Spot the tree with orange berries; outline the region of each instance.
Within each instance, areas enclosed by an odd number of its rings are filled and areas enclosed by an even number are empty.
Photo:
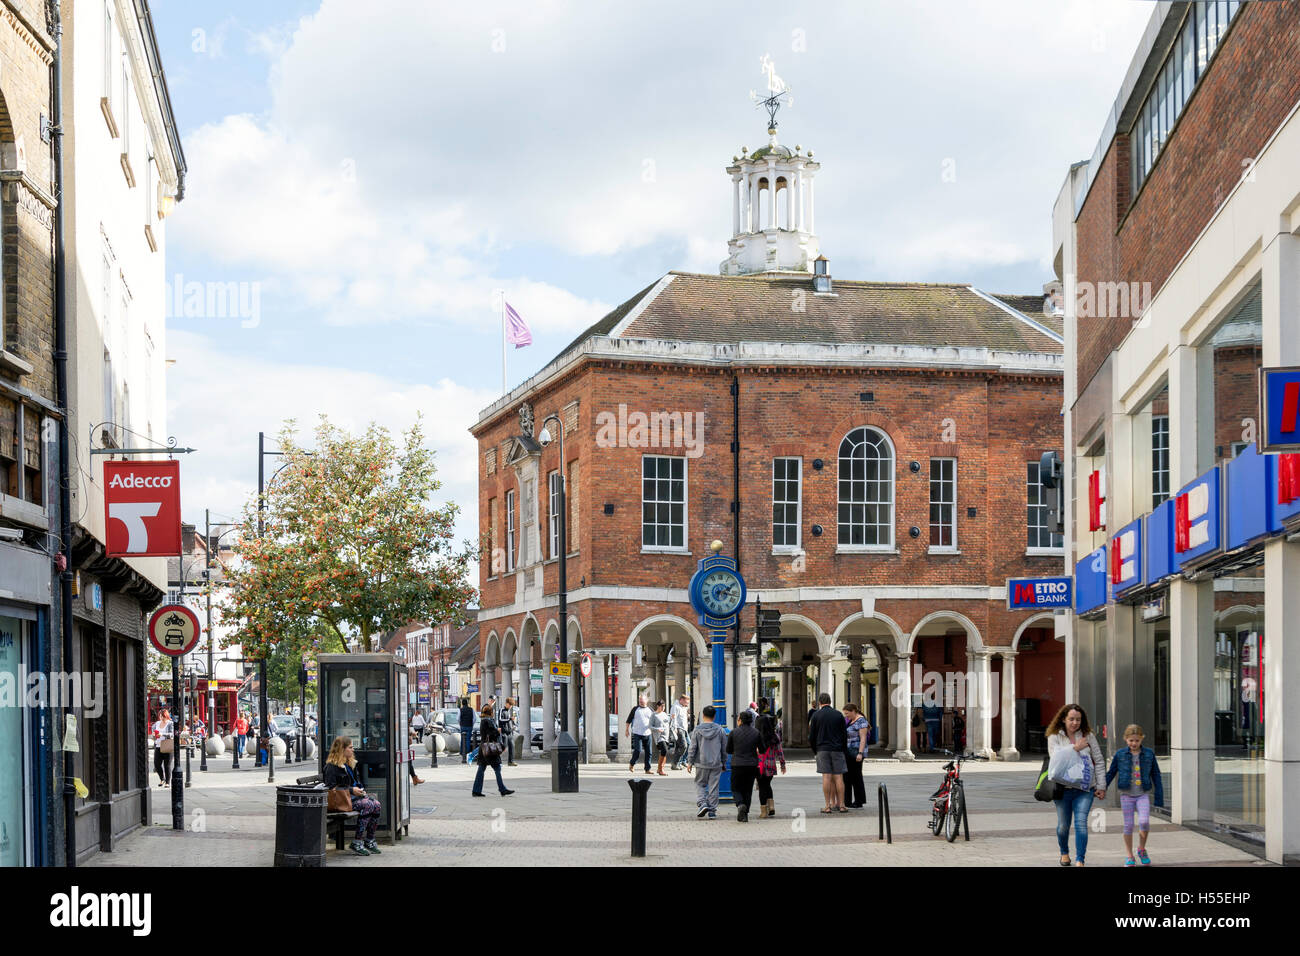
[[[445,621],[463,625],[463,608],[477,599],[467,573],[474,554],[470,542],[453,542],[456,504],[433,505],[432,497],[439,489],[433,452],[425,447],[419,419],[403,436],[400,447],[388,430],[372,423],[362,435],[353,436],[322,417],[311,452],[298,445],[293,421],[285,423],[279,438],[285,464],[263,491],[260,535],[256,495],[245,508],[237,561],[227,570],[223,621],[232,627],[227,643],[241,645],[248,657],[264,657],[286,640],[298,651],[344,650],[354,635],[368,651],[371,636],[417,621]]]

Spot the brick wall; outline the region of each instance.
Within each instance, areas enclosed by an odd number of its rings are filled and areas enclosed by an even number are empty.
[[[1243,162],[1255,157],[1300,99],[1300,2],[1246,3],[1189,102],[1143,187],[1129,204],[1127,130],[1121,130],[1104,158],[1078,220],[1079,282],[1150,282],[1153,296],[1243,175]],[[1078,373],[1081,392],[1131,326],[1131,318],[1081,319],[1078,324]]]
[[[928,585],[1003,586],[1008,576],[1058,573],[1060,557],[1026,557],[1026,464],[1060,445],[1061,378],[928,370],[732,369],[592,363],[531,398],[538,430],[545,415],[576,399],[579,403],[577,430],[566,438],[566,456],[579,462],[577,532],[568,569],[570,591],[586,585],[683,588],[714,538],[724,541],[724,553],[733,554],[732,376],[740,385],[741,568],[751,588]],[[662,435],[659,447],[597,447],[598,417],[603,411],[617,417],[620,402],[631,412],[703,413],[702,454],[687,458],[687,554],[643,553],[641,546],[641,470],[643,454],[687,455],[689,448]],[[895,554],[837,553],[838,450],[841,439],[858,425],[883,429],[895,447]],[[588,646],[621,647],[637,623],[658,612],[695,620],[689,607],[603,599],[570,603]],[[802,456],[802,566],[787,555],[772,555],[772,458],[776,456]],[[876,608],[908,629],[932,610],[958,610],[971,618],[988,642],[1008,644],[1025,615],[1007,613],[997,601],[879,601]],[[929,458],[957,458],[957,554],[929,555]],[[499,451],[495,474],[487,475],[486,454],[519,432],[516,405],[476,432],[480,449],[480,527],[489,528],[488,502],[519,486]],[[781,607],[811,616],[828,633],[861,609],[859,600]],[[492,579],[488,560],[481,564],[481,605],[487,609],[511,604],[517,595],[514,573]],[[542,450],[536,507],[544,545],[549,509],[545,476],[559,466],[558,442]],[[481,618],[481,637],[522,625],[518,618]],[[558,590],[558,564],[544,564],[545,593]],[[543,631],[555,613],[536,612]],[[811,535],[813,524],[823,525],[822,536]]]

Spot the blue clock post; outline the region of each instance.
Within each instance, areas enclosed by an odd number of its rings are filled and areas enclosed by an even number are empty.
[[[735,626],[745,603],[746,587],[733,558],[721,555],[722,541],[716,540],[709,545],[713,555],[700,560],[688,588],[689,598],[702,626],[708,629],[712,655],[713,705],[716,712],[714,720],[730,733],[725,694],[726,672],[724,654],[724,646],[727,630]],[[724,769],[720,779],[719,798],[725,800],[731,800],[729,763],[724,759]]]

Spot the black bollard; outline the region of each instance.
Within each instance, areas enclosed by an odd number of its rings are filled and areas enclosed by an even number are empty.
[[[633,794],[631,846],[631,856],[635,858],[644,858],[646,854],[646,824],[647,792],[653,782],[646,780],[633,780],[628,782]]]
[[[881,782],[878,786],[878,810],[879,832],[878,840],[886,840],[887,844],[892,844],[892,827],[890,817],[888,795],[886,785]]]

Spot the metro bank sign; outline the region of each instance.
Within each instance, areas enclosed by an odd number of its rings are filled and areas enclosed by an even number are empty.
[[[109,461],[104,464],[103,476],[105,493],[105,550],[108,557],[179,556],[182,548],[179,461],[148,462]]]
[[[1072,582],[1070,577],[1009,579],[1007,583],[1007,606],[1009,610],[1049,608],[1070,608],[1072,603],[1071,588]]]

